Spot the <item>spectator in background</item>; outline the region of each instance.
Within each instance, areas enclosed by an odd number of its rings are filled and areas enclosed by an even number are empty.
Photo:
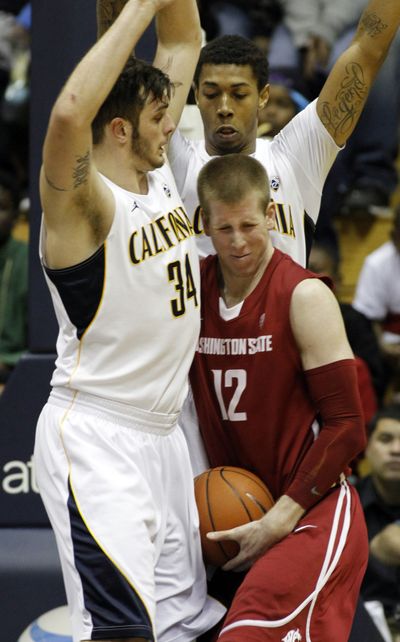
[[[269,60],[272,67],[281,65],[284,60],[286,65],[298,71],[308,83],[309,98],[314,98],[319,92],[326,77],[328,65],[331,60],[331,54],[340,37],[348,28],[356,25],[364,7],[368,4],[363,0],[353,0],[352,4],[345,0],[301,0],[279,0],[284,14],[282,20],[276,27],[271,38],[269,53]]]
[[[262,48],[268,52],[270,38],[277,24],[281,22],[283,14],[281,0],[199,0],[199,6],[202,25],[206,33],[208,41],[220,36],[235,34],[254,40]]]
[[[16,216],[19,200],[17,191],[11,177],[0,171],[0,386],[4,385],[17,362],[28,346],[27,325],[28,314],[27,307],[28,277],[28,244],[13,238],[12,231]]]
[[[0,68],[1,66],[1,52],[5,47],[9,53],[8,64],[8,78],[0,99],[0,166],[4,167],[16,177],[22,197],[28,195],[29,104],[30,78],[30,3],[22,3],[19,13],[15,11],[16,15],[0,13]],[[7,24],[7,31],[3,30]]]
[[[368,444],[366,450],[366,457],[370,467],[370,474],[359,481],[357,487],[366,519],[370,544],[370,557],[365,577],[361,589],[361,594],[365,602],[377,601],[381,603],[394,641],[399,642],[400,638],[400,404],[390,404],[381,409],[370,424]]]
[[[387,383],[393,387],[394,393],[400,393],[399,377],[400,373],[400,205],[395,212],[390,240],[379,247],[365,258],[357,283],[353,304],[354,309],[363,314],[373,322],[378,335],[380,347],[384,356],[387,369]]]
[[[269,78],[269,98],[267,103],[259,112],[257,136],[267,137],[272,138],[279,133],[282,128],[287,125],[294,116],[307,106],[308,101],[302,93],[303,89],[299,86],[298,79],[291,69],[280,67],[281,68],[270,69]]]

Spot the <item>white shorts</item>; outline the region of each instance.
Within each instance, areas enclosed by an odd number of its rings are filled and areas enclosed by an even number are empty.
[[[38,486],[56,536],[71,615],[74,641],[126,637],[140,637],[161,642],[190,642],[217,623],[225,611],[222,605],[208,597],[198,529],[198,518],[193,489],[193,477],[186,443],[175,417],[142,411],[117,402],[109,402],[93,396],[57,388],[52,393],[40,416],[37,428],[34,457]]]

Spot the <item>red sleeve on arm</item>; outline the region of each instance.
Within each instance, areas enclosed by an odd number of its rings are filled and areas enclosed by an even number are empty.
[[[356,365],[354,359],[345,359],[306,371],[305,374],[310,395],[321,418],[321,428],[319,434],[301,463],[293,481],[285,494],[301,505],[304,509],[308,509],[320,499],[347,469],[349,463],[365,448],[366,442],[362,410],[358,388]]]

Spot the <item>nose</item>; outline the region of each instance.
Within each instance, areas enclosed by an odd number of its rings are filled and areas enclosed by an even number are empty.
[[[400,437],[398,438],[397,438],[392,441],[391,448],[392,454],[393,454],[400,457]]]
[[[176,125],[170,114],[167,112],[165,116],[164,123],[164,133],[165,135],[169,135],[173,133],[176,129]]]
[[[245,246],[246,242],[243,234],[242,234],[240,230],[233,230],[231,238],[231,244],[233,249],[238,250],[242,249]]]
[[[233,110],[231,104],[231,102],[227,94],[222,94],[218,107],[217,111],[218,115],[224,116],[225,117],[233,114]]]

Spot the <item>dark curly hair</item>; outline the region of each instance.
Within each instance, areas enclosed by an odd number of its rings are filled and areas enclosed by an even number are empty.
[[[252,69],[259,91],[267,84],[269,75],[269,66],[265,55],[257,45],[250,40],[241,36],[233,35],[225,35],[211,41],[202,48],[194,76],[194,83],[198,88],[199,79],[203,65],[208,64],[213,65],[232,64],[242,66],[249,65]]]
[[[116,82],[110,93],[99,110],[92,124],[93,143],[98,144],[103,139],[105,125],[116,117],[124,118],[130,121],[133,127],[134,135],[137,135],[138,124],[140,113],[150,94],[157,100],[165,101],[170,99],[173,89],[173,85],[168,76],[161,70],[144,61],[131,57]]]
[[[370,421],[367,426],[368,437],[371,437],[377,426],[378,422],[382,419],[392,419],[400,422],[400,404],[395,402],[390,403],[381,408]]]

